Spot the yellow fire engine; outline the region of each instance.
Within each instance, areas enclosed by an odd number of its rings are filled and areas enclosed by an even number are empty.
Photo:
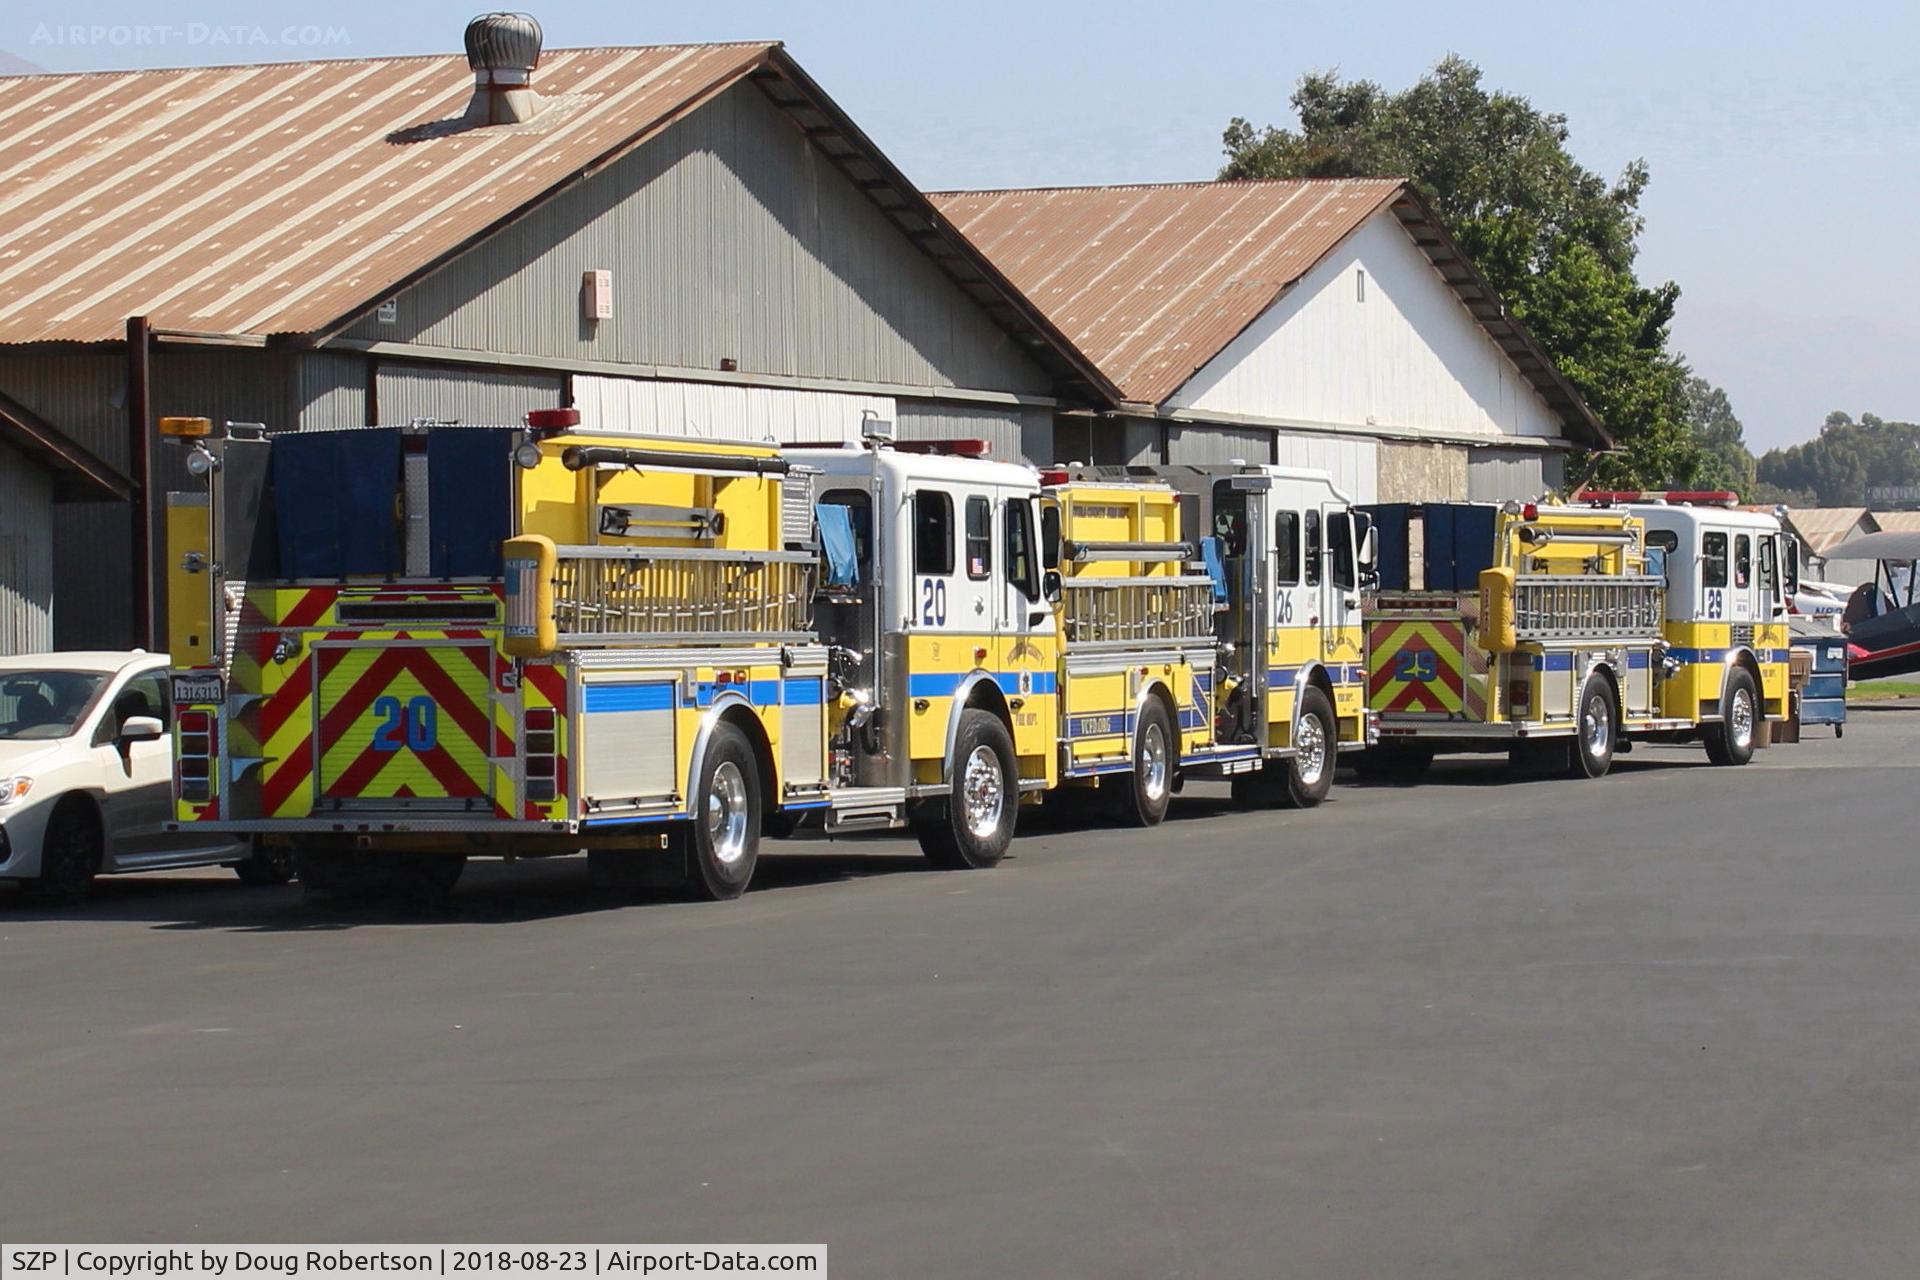
[[[1412,775],[1425,769],[1436,752],[1506,748],[1521,767],[1559,767],[1578,777],[1600,777],[1632,739],[1701,740],[1715,763],[1742,764],[1752,756],[1764,718],[1784,715],[1787,679],[1786,614],[1793,570],[1788,541],[1773,518],[1732,509],[1731,495],[1632,495],[1595,495],[1587,505],[1469,504],[1382,505],[1371,509],[1382,539],[1380,581],[1369,602],[1369,704],[1381,717],[1381,744],[1363,762],[1368,768]]]

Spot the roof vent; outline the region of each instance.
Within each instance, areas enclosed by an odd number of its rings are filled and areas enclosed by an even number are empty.
[[[474,90],[463,121],[469,126],[525,123],[538,114],[544,102],[531,88],[531,79],[540,57],[543,35],[539,22],[531,16],[523,13],[493,12],[475,17],[466,27],[464,39],[469,63],[475,74]]]

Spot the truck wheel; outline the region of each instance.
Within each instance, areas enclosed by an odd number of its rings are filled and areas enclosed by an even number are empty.
[[[85,800],[71,797],[58,805],[43,833],[39,876],[24,886],[30,896],[42,903],[71,903],[84,898],[103,865],[104,848],[100,820]]]
[[[983,869],[997,864],[1004,857],[1013,835],[1018,802],[1017,764],[1008,730],[996,716],[975,707],[961,711],[948,797],[936,805],[936,811],[914,825],[915,834],[930,862],[944,869]]]
[[[1355,760],[1355,768],[1362,777],[1404,784],[1419,782],[1431,768],[1436,752],[1433,747],[1414,743],[1397,742],[1367,748],[1360,752]]]
[[[391,885],[391,869],[386,860],[389,855],[378,855],[366,850],[319,848],[298,850],[294,855],[294,868],[305,894],[309,899],[329,898],[344,902],[373,898],[386,891]]]
[[[1705,747],[1710,760],[1717,765],[1744,765],[1750,761],[1754,753],[1760,715],[1757,691],[1752,676],[1744,668],[1736,667],[1729,672],[1722,698],[1722,717],[1719,723],[1705,726]]]
[[[1156,697],[1150,697],[1142,708],[1134,736],[1132,772],[1125,779],[1129,803],[1124,812],[1130,826],[1154,827],[1163,820],[1170,806],[1174,768],[1179,753],[1171,721],[1163,703]]]
[[[390,860],[388,887],[394,896],[412,906],[437,906],[449,897],[463,874],[467,859],[462,853],[407,852],[386,855]]]
[[[723,723],[716,727],[704,759],[694,793],[693,818],[684,831],[690,869],[687,885],[695,897],[714,902],[736,898],[746,890],[757,862],[762,819],[760,774],[756,755],[745,734],[737,726]]]
[[[293,881],[296,873],[294,854],[286,848],[256,848],[248,858],[232,865],[232,869],[242,884],[257,887],[281,886]]]
[[[1617,726],[1610,682],[1597,672],[1588,676],[1581,689],[1578,705],[1580,709],[1575,738],[1571,745],[1568,773],[1575,778],[1600,778],[1608,772],[1614,754]]]
[[[1309,685],[1304,691],[1296,718],[1295,755],[1284,763],[1285,773],[1280,799],[1288,808],[1306,809],[1316,807],[1325,800],[1332,787],[1337,760],[1337,726],[1333,708],[1323,690]]]

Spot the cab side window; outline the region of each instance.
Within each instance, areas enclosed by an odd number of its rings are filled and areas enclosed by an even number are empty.
[[[1308,510],[1304,517],[1305,540],[1304,561],[1304,580],[1308,586],[1318,586],[1321,579],[1321,516],[1317,510]]]
[[[1752,560],[1751,540],[1748,535],[1742,534],[1735,538],[1734,569],[1734,584],[1736,588],[1746,589],[1751,583]]]
[[[1031,502],[1021,499],[1009,499],[1005,505],[1006,578],[1028,601],[1038,601],[1042,594],[1039,571],[1034,545],[1034,534]]]
[[[1300,582],[1301,561],[1300,550],[1300,512],[1283,510],[1277,513],[1275,530],[1276,586],[1294,586]]]
[[[1358,584],[1357,560],[1351,518],[1344,514],[1337,514],[1327,518],[1328,546],[1332,561],[1331,574],[1334,585],[1341,590],[1354,590]]]
[[[952,574],[954,565],[953,506],[950,495],[942,491],[926,489],[916,492],[913,497],[914,557],[915,573],[919,575],[947,576]]]
[[[983,580],[991,576],[992,560],[992,516],[990,499],[975,494],[966,499],[965,560],[967,575],[972,580]]]
[[[1725,587],[1728,582],[1728,536],[1723,532],[1710,532],[1703,535],[1702,542],[1703,575],[1702,582],[1705,587]]]
[[[1775,538],[1762,536],[1759,540],[1759,582],[1762,594],[1769,600],[1779,599],[1777,558],[1778,548]]]

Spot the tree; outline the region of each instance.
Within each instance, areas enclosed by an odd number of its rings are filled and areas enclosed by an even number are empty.
[[[1755,492],[1756,464],[1744,441],[1744,430],[1724,390],[1690,373],[1684,381],[1689,428],[1704,457],[1694,481],[1703,488],[1733,490],[1744,496]]]
[[[1612,183],[1577,163],[1568,151],[1566,117],[1539,111],[1525,98],[1485,89],[1475,64],[1450,55],[1408,89],[1395,94],[1370,81],[1345,81],[1332,71],[1303,76],[1291,100],[1300,128],[1254,127],[1245,118],[1235,118],[1225,132],[1223,179],[1266,177],[1407,176],[1442,217],[1457,242],[1605,423],[1626,452],[1599,461],[1598,478],[1605,483],[1664,488],[1694,483],[1704,460],[1689,431],[1684,366],[1668,349],[1668,330],[1679,291],[1672,282],[1643,287],[1633,270],[1648,168],[1636,160]]]
[[[1810,493],[1819,506],[1855,506],[1868,504],[1870,486],[1920,486],[1920,424],[1884,420],[1871,413],[1863,413],[1857,422],[1845,412],[1830,412],[1816,439],[1794,446],[1771,450],[1757,460],[1757,474],[1763,482]]]

